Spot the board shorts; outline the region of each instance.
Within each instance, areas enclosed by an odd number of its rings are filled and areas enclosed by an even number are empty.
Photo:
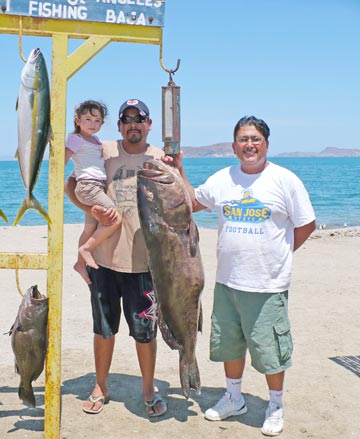
[[[248,349],[251,359],[251,364],[260,373],[268,375],[275,374],[283,371],[291,366],[291,358],[293,346],[288,315],[288,292],[274,293],[263,293],[245,292],[228,287],[222,284],[216,283],[214,293],[214,302],[211,320],[210,357],[211,361],[220,361],[225,362],[244,358]]]
[[[78,180],[75,189],[75,194],[78,200],[82,203],[89,206],[99,205],[107,209],[116,207],[110,197],[106,193],[106,186],[105,181],[89,179],[82,179]]]
[[[93,332],[101,336],[106,339],[112,337],[118,332],[122,310],[121,305],[121,301],[126,320],[129,328],[129,335],[133,337],[137,342],[144,343],[148,343],[156,337],[157,329],[157,303],[153,288],[152,280],[149,272],[143,273],[125,273],[119,272],[106,268],[100,266],[97,270],[88,266],[89,275],[92,282],[89,286],[91,294],[91,301],[93,321]]]

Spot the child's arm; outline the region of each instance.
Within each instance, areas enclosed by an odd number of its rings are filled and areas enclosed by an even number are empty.
[[[74,153],[69,148],[65,148],[65,165],[66,165]]]

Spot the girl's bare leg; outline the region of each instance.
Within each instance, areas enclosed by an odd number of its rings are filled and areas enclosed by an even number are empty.
[[[81,235],[80,236],[78,245],[79,249],[85,244],[94,233],[96,229],[97,225],[97,223],[85,223],[83,231]],[[82,257],[80,253],[80,251],[78,251],[78,258],[76,262],[73,267],[75,271],[76,271],[80,274],[87,284],[91,283],[86,267],[86,263],[84,259]]]
[[[99,244],[112,235],[115,231],[121,227],[122,221],[120,214],[117,214],[117,219],[115,223],[111,225],[107,226],[100,224],[98,226],[94,233],[79,247],[79,255],[85,263],[87,265],[93,268],[97,269],[99,268],[95,261],[93,257],[92,252]]]

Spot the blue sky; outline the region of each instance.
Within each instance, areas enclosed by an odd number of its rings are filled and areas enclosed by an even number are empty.
[[[271,128],[269,155],[293,151],[320,151],[327,147],[360,148],[358,129],[360,118],[360,0],[255,0],[250,2],[241,0],[214,1],[196,0],[166,0],[163,48],[163,62],[170,68],[175,67],[177,59],[181,59],[180,69],[174,76],[175,84],[181,87],[181,145],[186,146],[201,146],[232,141],[233,126],[241,116],[252,114],[265,120]],[[161,129],[161,87],[167,84],[168,76],[159,65],[159,46],[125,43],[111,43],[68,81],[66,133],[71,130],[73,109],[76,104],[88,98],[102,100],[109,108],[110,114],[99,135],[103,140],[118,137],[116,125],[119,105],[126,99],[138,97],[146,102],[150,108],[154,126],[148,141],[163,147]],[[1,82],[0,157],[13,156],[17,147],[17,118],[15,107],[23,62],[19,56],[17,36],[0,34],[2,71]],[[51,38],[24,36],[23,51],[26,57],[34,47],[40,47],[51,71]],[[70,43],[70,52],[79,44],[77,40]]]

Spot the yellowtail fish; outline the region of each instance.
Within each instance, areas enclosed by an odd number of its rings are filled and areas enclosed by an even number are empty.
[[[51,137],[50,118],[50,95],[49,82],[46,64],[40,49],[34,49],[30,54],[24,67],[21,74],[21,82],[17,104],[18,120],[18,148],[16,154],[19,163],[21,174],[26,191],[26,196],[20,208],[14,221],[14,225],[18,224],[25,212],[29,209],[35,209],[51,224],[50,218],[33,194],[33,190],[37,180],[46,147]]]

